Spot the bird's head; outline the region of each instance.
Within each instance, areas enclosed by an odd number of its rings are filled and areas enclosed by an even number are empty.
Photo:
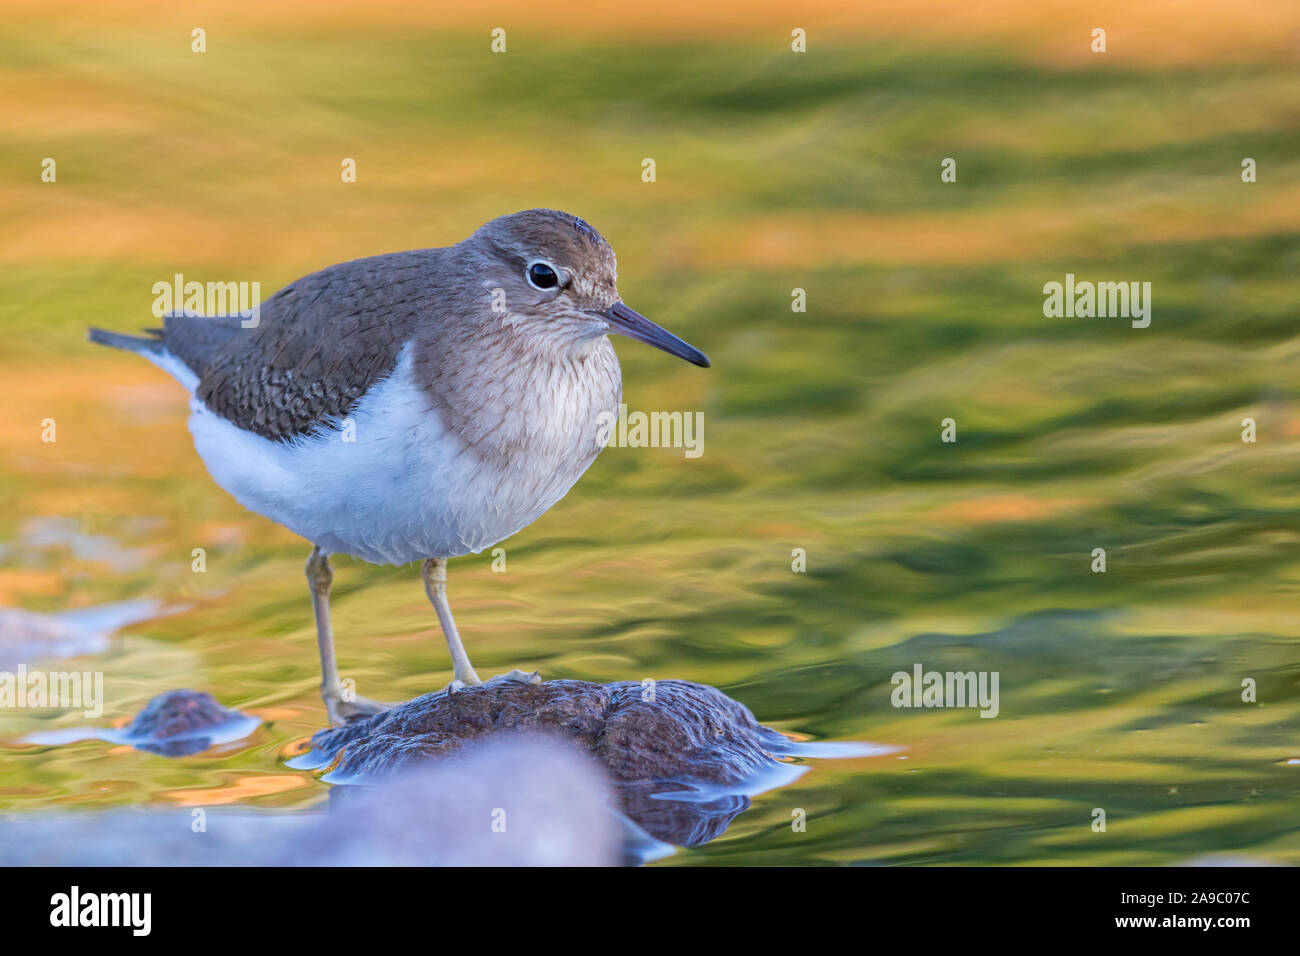
[[[576,216],[550,209],[533,209],[496,218],[479,229],[465,242],[473,248],[484,290],[491,304],[491,313],[505,325],[555,341],[580,344],[615,332],[651,345],[701,367],[709,367],[709,360],[703,353],[622,303],[617,292],[617,261],[611,246],[594,228]]]

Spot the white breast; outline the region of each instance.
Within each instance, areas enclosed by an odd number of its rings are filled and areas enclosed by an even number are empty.
[[[215,481],[246,507],[288,527],[326,551],[352,554],[374,563],[401,564],[432,557],[452,557],[483,550],[528,525],[563,497],[599,453],[593,416],[585,411],[575,420],[572,403],[560,400],[552,414],[542,413],[555,433],[554,454],[491,462],[476,454],[442,423],[426,392],[413,382],[411,355],[405,351],[392,376],[373,387],[337,429],[325,429],[290,442],[275,442],[240,429],[192,398],[190,425],[196,448]],[[600,397],[593,406],[605,411],[612,404]]]

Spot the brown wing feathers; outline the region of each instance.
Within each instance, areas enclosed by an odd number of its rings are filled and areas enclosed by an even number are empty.
[[[202,318],[167,325],[165,344],[201,377],[195,395],[213,411],[245,429],[276,441],[306,434],[333,418],[345,416],[370,387],[392,371],[404,344],[412,335],[428,291],[427,256],[437,250],[423,250],[344,263],[303,278],[277,293],[261,306],[257,328],[242,329],[237,317],[197,332],[197,327],[215,320]]]

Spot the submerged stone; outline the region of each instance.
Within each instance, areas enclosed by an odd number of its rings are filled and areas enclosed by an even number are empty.
[[[89,739],[98,739],[117,744],[125,744],[141,750],[167,757],[181,757],[203,752],[214,746],[244,739],[261,724],[261,719],[223,706],[207,693],[191,690],[173,690],[154,696],[127,727],[109,728],[92,726],[63,728],[28,734],[24,742],[45,745],[61,745]]]
[[[140,749],[166,756],[183,756],[201,752],[215,744],[244,736],[260,723],[259,719],[225,707],[208,693],[186,689],[180,689],[156,695],[120,734],[120,739]]]

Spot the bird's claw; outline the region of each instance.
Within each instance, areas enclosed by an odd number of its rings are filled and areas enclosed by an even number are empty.
[[[540,684],[542,680],[539,671],[527,672],[517,669],[506,673],[497,675],[485,681],[469,682],[459,679],[454,679],[443,689],[448,696],[459,693],[470,687],[488,686],[503,683],[518,683],[527,685]]]
[[[514,669],[504,674],[497,675],[489,679],[486,683],[491,684],[503,682],[509,682],[527,684],[540,684],[542,680],[539,672],[535,671],[531,672],[527,672],[518,669]]]
[[[360,697],[350,699],[323,697],[329,719],[333,726],[341,727],[352,721],[367,718],[391,709],[393,705]]]

